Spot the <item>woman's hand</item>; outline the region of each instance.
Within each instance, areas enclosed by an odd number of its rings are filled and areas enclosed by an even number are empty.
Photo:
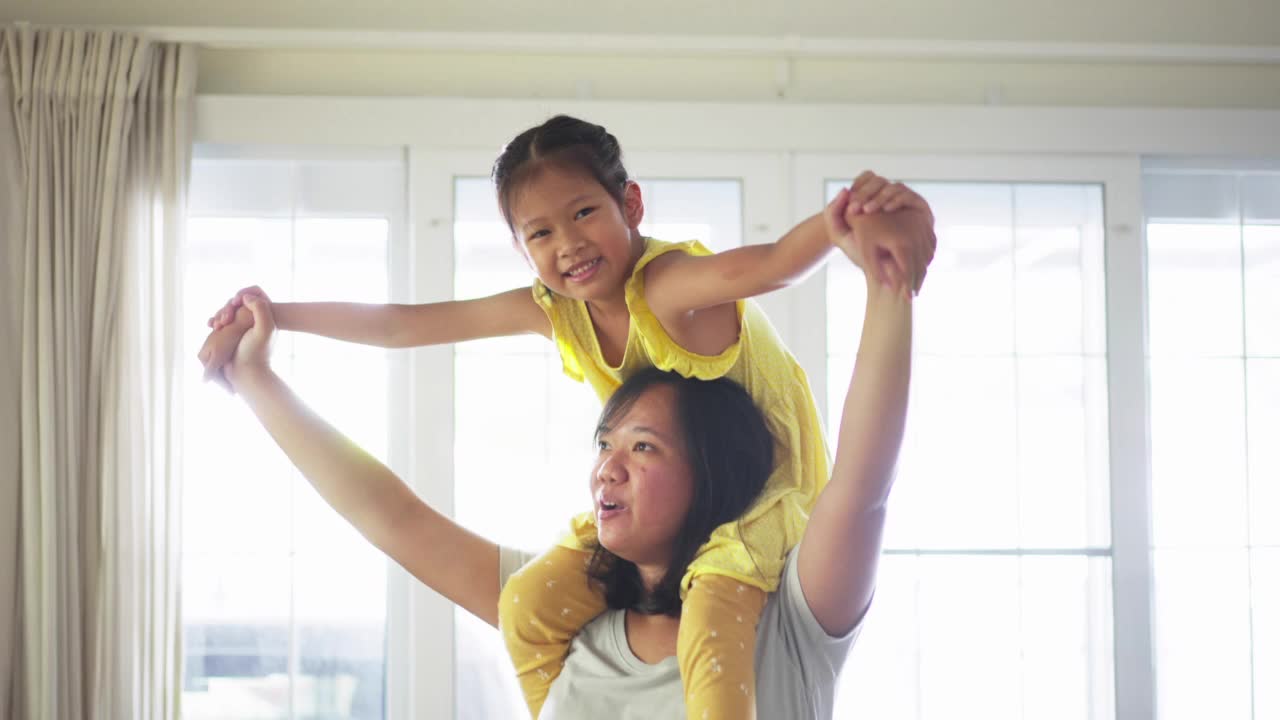
[[[237,310],[237,315],[244,313],[250,314],[252,325],[241,337],[230,360],[223,368],[223,373],[234,392],[238,392],[241,384],[254,374],[270,371],[270,357],[271,343],[275,330],[275,324],[270,301],[263,295],[250,294],[244,297],[243,307]],[[236,321],[238,325],[244,318],[237,317]]]
[[[867,170],[849,188],[841,190],[823,212],[830,240],[855,262],[870,278],[907,296],[918,293],[936,249],[933,213],[924,198],[902,183],[893,183]]]
[[[235,293],[207,322],[208,326],[215,331],[231,323],[233,319],[237,317],[237,312],[243,305],[243,301],[246,296],[255,295],[267,298],[266,293],[257,285],[243,288]]]

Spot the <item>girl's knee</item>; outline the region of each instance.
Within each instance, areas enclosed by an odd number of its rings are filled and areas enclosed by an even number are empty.
[[[574,597],[594,592],[588,587],[585,566],[573,550],[557,548],[537,558],[509,577],[500,594],[499,601],[499,619],[505,625],[508,618],[527,616],[537,612],[541,608],[559,607],[566,596]]]
[[[507,624],[507,619],[531,612],[545,603],[549,598],[548,582],[552,588],[558,582],[547,572],[538,572],[536,561],[525,568],[510,576],[501,591],[499,598],[499,617],[503,624]]]

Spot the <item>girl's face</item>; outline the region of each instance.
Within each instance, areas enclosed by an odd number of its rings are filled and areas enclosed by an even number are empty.
[[[643,206],[638,185],[629,182],[625,190],[624,206],[620,207],[606,190],[589,175],[547,166],[535,172],[512,194],[511,219],[516,242],[541,281],[552,291],[562,296],[589,301],[613,301],[621,299],[625,283],[644,247],[637,228],[643,217]]]
[[[676,413],[676,390],[660,383],[644,391],[623,415],[613,419],[611,426],[601,427],[597,440],[598,449],[590,484],[601,545],[610,552],[637,565],[666,566],[670,561],[675,541],[688,513],[693,498],[693,476]]]

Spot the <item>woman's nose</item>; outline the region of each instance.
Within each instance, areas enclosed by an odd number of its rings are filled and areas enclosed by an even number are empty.
[[[611,454],[602,459],[597,469],[597,477],[601,483],[606,483],[610,484],[625,481],[627,477],[625,466],[616,455]]]

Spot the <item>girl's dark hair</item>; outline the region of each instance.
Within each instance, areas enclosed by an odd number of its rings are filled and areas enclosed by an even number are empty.
[[[661,384],[672,387],[676,395],[676,414],[692,473],[693,493],[688,513],[676,537],[670,565],[665,576],[653,592],[647,592],[634,564],[616,556],[598,544],[594,549],[587,572],[590,579],[602,586],[609,608],[631,609],[650,614],[680,615],[680,583],[697,550],[707,542],[714,528],[740,518],[760,495],[773,468],[774,440],[763,415],[746,391],[739,384],[724,378],[708,381],[686,378],[675,373],[650,368],[633,375],[614,392],[602,410],[596,435],[622,417],[646,391]]]
[[[558,115],[519,134],[505,147],[493,165],[492,176],[496,189],[499,205],[508,226],[512,226],[510,203],[515,190],[545,165],[585,173],[594,178],[622,207],[625,187],[629,177],[622,161],[622,152],[617,139],[602,126],[564,115]]]

